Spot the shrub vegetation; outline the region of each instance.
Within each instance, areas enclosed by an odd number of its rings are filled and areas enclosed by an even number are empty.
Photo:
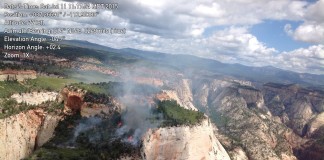
[[[164,121],[162,125],[163,126],[169,126],[188,125],[195,125],[199,123],[204,119],[206,118],[202,112],[191,110],[186,109],[182,107],[174,100],[166,100],[162,101],[159,101],[158,104],[158,109],[157,107],[158,112],[162,113],[165,120]]]

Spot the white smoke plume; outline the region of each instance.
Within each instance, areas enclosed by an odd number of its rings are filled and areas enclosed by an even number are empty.
[[[124,84],[123,89],[123,95],[118,99],[127,107],[122,115],[122,119],[123,123],[118,130],[117,128],[116,134],[120,137],[122,137],[124,142],[130,143],[134,145],[138,145],[144,133],[150,128],[157,128],[161,124],[162,116],[158,114],[152,112],[154,109],[154,103],[152,104],[154,93],[150,87],[139,87],[132,78],[140,75],[140,73],[136,73],[134,72],[130,73],[129,70],[125,70],[122,79],[129,80]]]

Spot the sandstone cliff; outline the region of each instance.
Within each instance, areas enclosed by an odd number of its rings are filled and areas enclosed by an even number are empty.
[[[163,90],[163,93],[159,94],[157,97],[158,99],[163,100],[168,100],[172,99],[177,101],[179,104],[180,105],[187,109],[197,110],[193,103],[193,97],[191,89],[191,81],[188,79],[180,79],[174,83],[170,84],[170,88],[173,88],[169,90]]]
[[[36,148],[41,146],[50,139],[53,135],[54,130],[58,123],[63,117],[59,112],[50,112],[44,111],[52,106],[42,106],[46,108],[38,108],[19,113],[20,114],[13,115],[4,119],[0,119],[0,159],[7,160],[16,160],[24,158],[33,152]],[[34,92],[30,93],[15,94],[10,97],[14,99],[19,103],[25,102],[30,105],[39,105],[42,103],[50,101],[55,101],[57,97],[58,93],[54,92]]]
[[[195,106],[198,106],[198,109],[204,111],[216,124],[219,129],[217,131],[217,136],[220,141],[228,152],[232,159],[297,159],[294,155],[294,148],[299,146],[306,141],[297,135],[288,127],[283,124],[279,118],[273,115],[274,113],[268,107],[263,92],[259,89],[253,87],[252,83],[248,83],[245,81],[222,79],[194,79],[191,91],[192,91]]]
[[[324,126],[324,112],[323,112],[319,114],[312,120],[311,121],[310,123],[309,121],[309,126],[307,132],[307,136],[311,136],[311,135],[322,127]]]
[[[212,120],[205,120],[200,125],[157,128],[148,130],[144,135],[141,151],[142,158],[147,159],[255,159],[278,159],[293,160],[298,158],[311,157],[315,159],[320,159],[324,150],[321,139],[324,135],[323,108],[323,96],[321,92],[304,89],[294,85],[282,85],[268,84],[257,88],[251,83],[225,79],[180,79],[169,84],[164,91],[156,96],[160,100],[175,99],[183,108],[203,111]],[[28,155],[36,148],[41,146],[51,138],[55,128],[61,117],[57,115],[48,113],[41,109],[35,109],[0,120],[0,144],[4,144],[0,150],[0,159],[19,159]],[[111,97],[99,97],[91,95],[87,91],[70,86],[63,89],[59,95],[59,101],[64,101],[64,110],[67,115],[79,113],[84,117],[92,117],[96,115],[107,117],[115,111],[121,112],[123,106],[115,99]],[[36,93],[12,96],[18,101],[34,104],[33,95],[37,97]],[[127,98],[131,104],[149,101],[149,105],[155,102],[149,98],[135,95]],[[53,100],[50,98],[40,99],[40,101]],[[9,136],[13,133],[19,136]],[[216,123],[217,128],[212,125]],[[47,92],[47,96],[52,94]],[[12,144],[21,144],[16,146]]]
[[[60,101],[64,101],[64,113],[67,114],[72,114],[81,110],[81,106],[82,106],[84,102],[84,98],[86,93],[86,91],[72,86],[70,86],[62,89],[60,94],[59,97]]]
[[[209,117],[200,124],[193,126],[184,126],[161,128],[155,129],[151,129],[144,135],[143,140],[142,157],[149,160],[152,159],[201,159],[212,160],[216,159],[222,160],[231,159],[215,135],[215,126],[211,123]],[[172,89],[164,90],[159,94],[155,97],[160,100],[176,100],[178,104],[184,108],[194,110],[198,110],[194,105],[194,98],[192,90],[192,84],[191,80],[187,79],[181,79],[170,85]],[[204,90],[208,90],[207,86],[201,88]],[[202,102],[207,102],[207,97]],[[223,84],[224,86],[227,84]]]
[[[217,139],[214,134],[213,127],[209,120],[203,120],[202,124],[190,127],[189,126],[171,127],[165,128],[151,129],[144,135],[143,140],[143,148],[142,155],[144,159],[151,160],[171,160],[180,159],[195,160],[199,159],[214,160],[228,160],[230,159],[227,153]]]
[[[11,81],[15,80],[19,81],[23,81],[27,79],[33,79],[37,78],[37,74],[36,71],[30,70],[12,70],[6,69],[8,70],[4,70],[0,71],[0,81]]]
[[[31,92],[33,93],[28,93],[14,94],[10,97],[14,99],[19,103],[20,103],[24,102],[30,105],[38,105],[47,101],[53,101],[57,99],[58,93],[56,92]]]
[[[324,94],[318,91],[314,91],[302,88],[296,85],[282,85],[269,83],[269,84],[264,85],[263,90],[265,97],[265,101],[270,111],[276,116],[280,117],[281,121],[290,127],[298,134],[301,136],[307,135],[307,130],[312,132],[318,128],[324,125],[324,123],[318,123],[322,122],[320,117],[324,110]],[[309,122],[310,124],[315,117],[315,122],[312,124],[312,128],[309,128]]]
[[[314,159],[320,152],[318,151],[314,153],[310,152],[310,148],[318,148],[314,150],[320,150],[321,145],[316,145],[318,141],[314,135],[318,135],[320,129],[324,127],[323,118],[323,94],[319,91],[314,91],[302,88],[296,85],[289,85],[267,84],[258,88],[254,87],[251,82],[245,81],[226,79],[201,79],[181,79],[175,82],[171,83],[170,87],[175,89],[165,90],[156,97],[159,99],[174,99],[180,104],[189,109],[193,107],[205,112],[216,124],[219,129],[216,134],[218,138],[226,149],[232,159],[296,159],[296,156],[300,157],[308,155],[314,155]]]
[[[68,115],[75,114],[73,113],[80,112],[81,116],[86,117],[91,117],[96,115],[101,116],[106,116],[111,114],[115,111],[119,111],[120,112],[123,107],[115,98],[107,96],[103,97],[94,97],[86,93],[89,92],[72,86],[69,86],[62,89],[59,96],[60,101],[64,101],[64,113]]]
[[[35,110],[30,110],[25,113],[23,112],[13,116],[4,119],[0,119],[0,160],[18,160],[24,158],[30,154],[38,147],[44,144],[44,142],[48,141],[53,135],[54,130],[56,126],[62,117],[58,115],[44,112],[44,110],[40,109],[33,109]]]

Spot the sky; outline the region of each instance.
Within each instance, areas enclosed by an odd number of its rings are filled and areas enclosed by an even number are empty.
[[[48,19],[46,27],[97,27],[101,28],[106,27],[126,28],[127,32],[125,35],[68,35],[68,39],[84,40],[114,48],[131,48],[175,54],[188,54],[220,61],[226,63],[238,63],[250,66],[272,66],[283,69],[303,73],[324,74],[324,0],[297,1],[287,0],[194,0],[190,1],[184,0],[118,0],[114,1],[108,0],[78,0],[78,2],[91,2],[98,3],[117,2],[120,7],[116,10],[101,10],[99,15],[95,18],[64,18]],[[4,3],[29,3],[34,4],[49,3],[45,0],[4,0],[0,7],[3,8]],[[8,9],[0,9],[1,19],[0,31],[5,29],[3,16],[3,12],[15,12]],[[52,0],[51,3],[77,3],[77,1],[67,0]]]

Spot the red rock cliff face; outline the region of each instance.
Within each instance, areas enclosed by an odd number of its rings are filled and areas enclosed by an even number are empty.
[[[83,102],[86,91],[72,87],[65,87],[61,92],[61,98],[64,102],[64,113],[68,114],[72,114],[77,112],[81,110],[81,106],[82,106],[84,102]]]
[[[75,111],[80,111],[81,107],[83,103],[81,97],[77,96],[69,96],[66,103],[67,107],[69,107],[72,111],[77,112]]]
[[[64,113],[68,115],[74,114],[78,112],[80,112],[81,116],[85,117],[89,117],[97,115],[100,116],[108,116],[114,112],[115,111],[120,112],[122,108],[124,108],[115,98],[109,97],[109,101],[105,102],[106,103],[100,102],[86,102],[85,99],[87,91],[70,86],[65,88],[61,91],[60,98],[63,102],[64,100]]]

